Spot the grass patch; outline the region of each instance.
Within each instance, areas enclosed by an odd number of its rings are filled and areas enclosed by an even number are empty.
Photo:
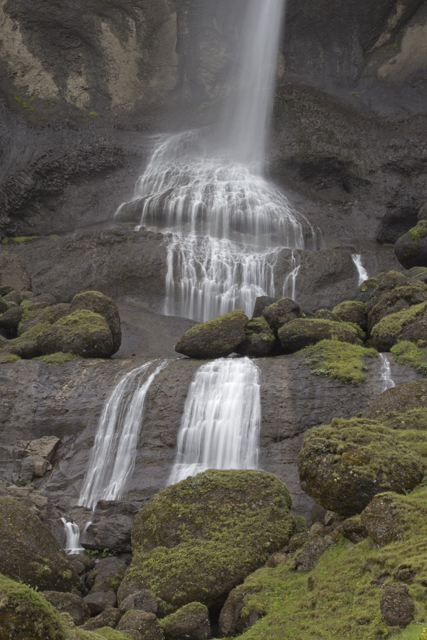
[[[347,384],[349,383],[358,385],[366,381],[366,372],[368,368],[366,364],[366,358],[378,357],[378,352],[374,349],[369,349],[359,346],[333,340],[323,340],[315,345],[309,346],[295,354],[306,359],[304,360],[311,368],[311,373],[315,375],[323,375]]]
[[[1,352],[0,355],[0,364],[6,364],[15,362],[21,359],[19,356],[14,354]]]
[[[80,358],[80,357],[70,353],[57,352],[52,354],[44,355],[33,359],[37,360],[41,360],[48,364],[63,364]]]
[[[427,347],[420,347],[409,341],[401,341],[391,348],[391,352],[393,355],[396,362],[403,365],[409,365],[424,376],[427,376]]]

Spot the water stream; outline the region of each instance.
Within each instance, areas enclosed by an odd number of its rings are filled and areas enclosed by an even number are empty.
[[[360,254],[352,254],[352,258],[355,265],[357,269],[359,278],[358,285],[360,286],[365,280],[369,279],[369,275],[362,263],[362,255]]]
[[[396,386],[392,376],[391,368],[389,360],[384,352],[379,354],[381,361],[381,385],[382,383],[381,393],[387,390]]]
[[[76,523],[72,522],[68,522],[65,518],[61,518],[64,525],[66,538],[65,545],[64,549],[68,555],[77,554],[81,552],[84,552],[84,548],[80,545],[80,531],[79,527]]]
[[[200,367],[189,389],[179,432],[176,459],[167,484],[173,484],[189,476],[193,476],[208,469],[253,469],[258,467],[258,449],[261,420],[261,409],[259,371],[253,361],[247,358],[226,358],[212,361]]]

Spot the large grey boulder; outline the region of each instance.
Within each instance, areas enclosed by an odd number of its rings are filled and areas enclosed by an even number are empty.
[[[239,310],[234,311],[204,323],[198,324],[187,331],[180,339],[174,348],[177,352],[192,358],[215,358],[226,357],[235,351],[238,346],[246,340],[245,328],[250,320],[243,311]]]
[[[212,636],[211,627],[209,617],[209,612],[207,607],[197,602],[193,602],[186,605],[174,613],[161,620],[161,626],[164,632],[166,640],[209,640]]]
[[[121,330],[120,316],[115,302],[110,298],[97,291],[87,291],[75,295],[71,303],[70,313],[81,310],[88,310],[101,315],[106,321],[110,329],[113,341],[113,347],[116,353],[120,349],[122,335]]]
[[[43,594],[47,601],[51,603],[58,611],[68,613],[76,625],[83,625],[90,616],[90,611],[87,605],[81,596],[71,593],[65,593],[54,591],[44,591]]]

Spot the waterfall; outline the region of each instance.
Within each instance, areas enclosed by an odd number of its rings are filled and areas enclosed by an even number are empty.
[[[352,258],[355,265],[357,269],[359,278],[358,285],[360,286],[363,282],[369,278],[369,275],[367,271],[363,266],[362,261],[362,255],[360,254],[352,254]]]
[[[125,375],[115,388],[103,409],[89,463],[89,467],[81,491],[78,504],[94,510],[99,500],[119,500],[122,496],[128,480],[131,476],[134,468],[137,450],[137,446],[143,421],[144,406],[148,390],[158,373],[167,366],[168,361],[154,362],[147,363]]]
[[[391,368],[390,363],[387,357],[383,352],[379,354],[381,361],[381,381],[382,385],[381,392],[382,393],[387,390],[396,386],[394,381],[391,375]]]
[[[65,547],[65,551],[69,554],[77,554],[81,552],[84,552],[84,548],[80,545],[80,531],[79,527],[76,523],[72,522],[68,522],[65,518],[61,518],[64,525],[66,537]]]
[[[285,297],[289,297],[295,301],[296,299],[296,282],[299,271],[301,265],[297,265],[297,261],[294,254],[294,252],[292,249],[291,260],[293,268],[286,278],[284,282],[282,295]]]
[[[121,205],[115,215],[121,218],[128,212],[139,217],[139,224],[169,234],[164,313],[204,321],[237,308],[250,314],[257,297],[264,295],[275,297],[273,272],[279,248],[305,249],[306,237],[311,239],[314,233],[305,219],[294,211],[284,194],[262,176],[273,98],[277,55],[285,0],[247,0],[240,49],[233,78],[236,94],[227,98],[220,124],[212,131],[188,131],[174,135],[157,137],[151,158],[145,171],[137,183],[133,200]]]
[[[173,484],[191,475],[195,475],[210,468],[219,469],[253,469],[258,467],[258,445],[261,420],[261,409],[259,371],[253,361],[247,358],[226,358],[212,361],[200,367],[189,389],[179,432],[176,459],[167,484]]]

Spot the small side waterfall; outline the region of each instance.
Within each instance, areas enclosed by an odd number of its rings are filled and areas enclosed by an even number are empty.
[[[213,361],[201,366],[194,378],[189,390],[178,436],[177,452],[175,462],[167,484],[173,484],[210,468],[219,469],[253,469],[258,467],[258,445],[261,422],[261,409],[259,371],[253,361],[247,358],[227,358]]]
[[[81,553],[79,552],[84,552],[84,548],[80,545],[80,531],[79,527],[76,523],[72,522],[68,522],[65,518],[61,518],[64,525],[66,537],[65,548],[66,553],[71,555]]]
[[[381,380],[382,386],[381,393],[387,390],[396,386],[391,374],[391,368],[390,363],[387,357],[383,352],[379,354],[381,361]]]
[[[369,279],[369,275],[367,271],[363,266],[362,261],[362,255],[360,254],[352,254],[352,258],[355,265],[357,269],[359,277],[358,285],[360,286],[365,280]]]
[[[286,278],[284,282],[282,294],[283,297],[289,297],[295,301],[296,299],[296,284],[297,278],[301,265],[297,265],[297,261],[294,254],[293,249],[292,252],[291,259],[293,268]]]
[[[137,446],[143,421],[144,406],[148,390],[158,373],[167,366],[168,361],[147,363],[125,375],[115,388],[104,407],[100,420],[95,442],[90,457],[89,466],[80,495],[78,504],[94,510],[99,500],[119,500],[122,496],[128,480],[132,474],[134,468],[137,450]]]

